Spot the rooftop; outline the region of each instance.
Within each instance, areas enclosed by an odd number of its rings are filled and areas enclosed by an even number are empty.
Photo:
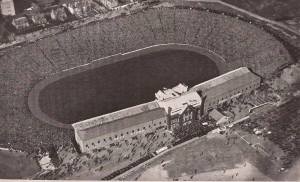
[[[158,101],[159,106],[165,109],[165,112],[168,113],[168,108],[171,108],[171,115],[179,114],[184,111],[187,106],[190,105],[194,107],[201,105],[202,101],[201,97],[200,96],[197,92],[191,92],[193,93],[189,93],[176,98],[166,100]]]
[[[126,117],[120,117],[115,119],[115,120],[102,124],[96,125],[92,127],[77,131],[78,134],[81,139],[81,140],[85,141],[102,136],[108,134],[118,131],[145,123],[150,121],[153,120],[166,117],[165,110],[161,108],[155,109],[141,112],[137,113],[134,116],[133,114]],[[139,129],[142,130],[142,128]]]
[[[26,17],[22,17],[18,18],[13,20],[13,21],[15,25],[19,25],[28,23],[28,21]]]
[[[72,124],[73,128],[77,130],[84,130],[90,128],[94,126],[101,125],[105,123],[111,122],[117,120],[135,115],[148,111],[159,109],[159,106],[157,102],[155,101],[151,101],[153,102],[146,103],[132,107],[121,110],[107,114],[89,119],[76,123]]]
[[[172,88],[173,89],[167,89],[165,88],[161,91],[160,89],[155,95],[157,100],[163,100],[176,97],[180,96],[181,94],[187,92],[188,88],[189,87],[181,83],[177,86]]]
[[[222,113],[215,109],[213,109],[209,114],[209,116],[215,120],[215,121],[219,121],[223,116],[224,118],[224,115]]]
[[[213,98],[240,87],[247,84],[260,79],[260,77],[251,72],[250,71],[247,67],[242,67],[235,70],[229,72],[217,77],[197,85],[196,85],[189,90],[189,92],[195,92],[193,91],[202,92],[202,96],[207,96],[207,100],[211,98]]]

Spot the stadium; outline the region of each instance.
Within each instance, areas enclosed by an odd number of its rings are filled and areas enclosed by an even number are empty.
[[[36,85],[45,79],[51,79],[57,75],[64,75],[72,70],[76,71],[75,67],[84,67],[95,62],[105,65],[111,63],[100,58],[109,57],[120,54],[125,55],[130,52],[157,45],[187,45],[191,47],[197,47],[204,49],[225,61],[226,72],[242,67],[246,67],[262,77],[266,77],[283,64],[292,62],[292,58],[282,43],[270,34],[252,24],[225,15],[190,9],[175,9],[150,9],[133,14],[99,22],[75,29],[22,46],[15,51],[0,58],[1,64],[0,72],[1,82],[1,108],[0,112],[1,118],[1,142],[7,147],[24,150],[30,150],[35,147],[46,144],[62,144],[74,136],[73,131],[60,126],[58,127],[47,124],[34,116],[28,106],[28,95]],[[219,70],[215,59],[211,58],[215,65],[212,70],[213,74],[201,81],[205,81],[221,74],[225,70]],[[174,84],[181,82],[186,83],[190,80],[174,80]],[[199,72],[208,71],[204,66]],[[140,99],[142,103],[150,98]],[[198,83],[194,80],[191,85]],[[176,48],[182,50],[186,48]],[[163,86],[159,85],[155,89]],[[92,113],[98,115],[102,113]],[[86,118],[77,119],[77,121]],[[156,46],[159,48],[164,46]]]

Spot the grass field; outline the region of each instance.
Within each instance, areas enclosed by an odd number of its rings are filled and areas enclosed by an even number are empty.
[[[122,180],[201,180],[267,180],[276,179],[280,174],[277,170],[276,166],[265,157],[260,154],[242,140],[238,138],[234,139],[235,135],[233,134],[229,135],[229,141],[224,135],[216,134],[210,134],[206,137],[203,137],[192,143],[170,152],[159,158],[145,167],[140,169],[124,178]]]
[[[25,179],[31,176],[40,171],[40,169],[36,161],[29,157],[27,157],[23,154],[18,152],[14,152],[6,151],[2,150],[1,152],[0,150],[0,179]]]
[[[196,52],[181,50],[165,50],[135,57],[130,59],[85,71],[59,80],[50,84],[43,89],[39,97],[40,108],[50,117],[58,121],[66,123],[73,123],[133,106],[154,100],[154,93],[160,90],[164,87],[169,88],[175,86],[180,83],[185,83],[190,87],[219,75],[219,71],[215,63],[207,57]]]

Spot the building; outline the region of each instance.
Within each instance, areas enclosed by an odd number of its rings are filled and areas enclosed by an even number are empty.
[[[91,11],[91,4],[87,2],[74,2],[76,3],[66,5],[62,5],[67,8],[70,13],[71,14],[75,16],[80,16],[78,17],[85,16]]]
[[[68,18],[65,10],[62,6],[62,8],[57,8],[56,10],[52,10],[50,14],[50,16],[52,20],[61,21],[66,21]]]
[[[215,78],[202,83],[195,86],[188,91],[191,92],[198,92],[201,96],[204,101],[203,109],[204,113],[206,113],[219,105],[227,102],[234,99],[242,94],[248,94],[260,86],[261,78],[249,71],[249,69],[245,67],[242,67],[224,74]]]
[[[15,10],[15,8],[13,0],[0,0],[0,8],[1,12],[0,14],[4,15],[5,16],[12,16],[16,15]]]
[[[175,128],[188,126],[199,120],[207,111],[212,110],[209,116],[214,119],[219,125],[230,119],[214,109],[224,103],[236,98],[242,94],[247,94],[259,87],[261,79],[250,71],[246,67],[242,67],[188,89],[187,85],[181,84],[171,89],[164,89],[159,91],[155,94],[156,100],[151,102],[132,107],[79,122],[72,125],[75,132],[75,139],[79,145],[82,152],[83,152],[110,145],[121,140],[128,140],[139,134],[144,135],[159,128],[164,128],[172,132]]]
[[[57,0],[33,0],[33,4],[34,4],[33,6],[41,8],[49,8],[49,7],[57,5],[59,1]]]
[[[75,131],[75,138],[80,147],[81,151],[83,152],[109,145],[118,141],[123,140],[130,139],[138,134],[148,133],[153,131],[159,127],[166,127],[166,115],[164,109],[160,108],[156,102],[151,102],[144,104],[140,105],[129,108],[112,113],[90,119],[77,123],[72,125]]]
[[[34,14],[31,19],[32,19],[33,23],[38,24],[46,24],[47,22],[47,18],[46,20],[45,14],[41,13],[36,13],[38,14]]]
[[[177,86],[172,88],[173,89],[168,89],[164,88],[162,91],[160,90],[156,93],[155,94],[156,99],[159,100],[164,100],[169,98],[173,98],[178,96],[182,94],[183,93],[188,91],[188,87],[185,85],[181,83]]]
[[[224,115],[216,109],[214,109],[209,113],[209,117],[214,120],[216,121],[216,125],[220,125],[218,126],[226,124],[229,122],[229,117]]]
[[[119,1],[117,0],[99,0],[104,6],[111,9],[111,8],[115,8],[115,7],[119,6]]]
[[[187,125],[192,123],[201,117],[200,114],[200,109],[202,102],[202,100],[200,96],[197,92],[192,92],[190,93],[181,95],[174,98],[169,98],[165,100],[158,100],[158,105],[162,108],[164,108],[167,115],[167,124],[168,130],[173,131],[174,128],[187,126]]]
[[[12,25],[18,30],[19,30],[29,27],[29,23],[26,17],[22,17],[14,19],[13,18]]]

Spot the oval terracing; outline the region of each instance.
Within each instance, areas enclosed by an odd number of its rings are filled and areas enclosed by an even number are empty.
[[[22,145],[33,146],[38,145],[36,141],[42,141],[46,144],[51,138],[51,142],[60,143],[64,141],[61,136],[65,135],[72,136],[71,132],[46,125],[32,116],[27,106],[27,97],[33,85],[42,79],[48,76],[76,66],[86,64],[98,58],[131,51],[156,44],[175,43],[188,44],[198,46],[212,51],[223,57],[228,64],[228,71],[242,66],[246,66],[263,76],[271,73],[274,69],[283,64],[291,61],[290,56],[284,46],[271,35],[264,31],[252,25],[234,18],[207,12],[193,10],[177,9],[170,9],[158,10],[152,9],[132,15],[93,24],[41,40],[36,43],[26,45],[12,53],[2,57],[0,60],[1,64],[0,72],[1,82],[1,110],[0,110],[3,141],[16,141],[24,137]],[[20,144],[16,144],[15,148],[20,148]]]

